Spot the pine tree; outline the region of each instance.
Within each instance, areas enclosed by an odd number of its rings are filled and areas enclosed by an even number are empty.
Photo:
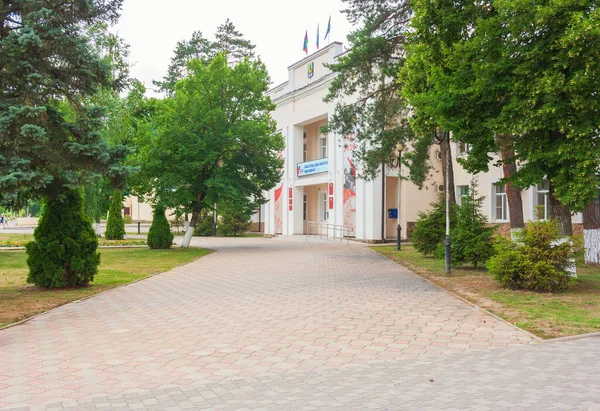
[[[425,255],[430,255],[439,256],[440,248],[443,248],[443,243],[446,233],[446,201],[444,196],[440,196],[437,202],[431,204],[431,210],[427,212],[420,212],[412,234],[412,241],[416,250]],[[450,209],[450,219],[451,229],[456,225],[456,205],[454,204]]]
[[[124,222],[122,214],[123,202],[123,193],[119,190],[114,190],[109,211],[105,236],[109,240],[121,240],[124,238],[125,234]]]
[[[155,206],[153,214],[153,219],[152,224],[149,230],[147,241],[148,245],[151,249],[167,249],[171,247],[174,236],[171,231],[168,221],[165,214],[165,208],[161,206]]]
[[[175,88],[175,84],[190,73],[188,66],[192,60],[199,60],[204,64],[208,64],[220,53],[226,53],[229,66],[239,63],[245,58],[254,59],[255,55],[254,51],[255,45],[244,38],[242,33],[239,32],[228,18],[226,22],[219,26],[215,35],[216,41],[211,41],[204,37],[201,31],[195,31],[190,40],[184,40],[177,43],[166,75],[162,81],[153,81],[154,84],[158,86],[160,91],[164,92],[168,95],[173,95]]]
[[[457,225],[451,230],[452,248],[452,258],[454,263],[468,262],[473,264],[475,270],[480,263],[484,263],[491,257],[493,250],[492,236],[496,227],[488,227],[486,217],[482,210],[484,198],[479,196],[476,179],[471,180],[469,195],[463,198],[462,202],[457,214]]]

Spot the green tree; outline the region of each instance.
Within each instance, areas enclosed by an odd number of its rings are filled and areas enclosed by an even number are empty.
[[[190,40],[178,41],[166,75],[162,81],[153,81],[154,84],[158,86],[160,91],[164,92],[168,95],[172,95],[175,91],[175,84],[181,79],[185,77],[189,74],[188,65],[192,60],[199,60],[205,64],[209,64],[218,53],[225,53],[230,65],[239,63],[246,58],[253,59],[255,55],[254,51],[255,45],[248,40],[244,39],[243,34],[239,32],[228,18],[222,25],[218,26],[215,36],[216,40],[212,41],[204,37],[201,31],[195,31]]]
[[[148,238],[147,240],[149,248],[154,249],[167,249],[171,247],[173,241],[174,235],[172,234],[170,226],[165,214],[165,208],[161,206],[155,206],[153,212],[153,220],[148,233]]]
[[[27,244],[27,263],[30,270],[26,282],[49,288],[86,285],[93,280],[100,262],[100,254],[96,252],[98,243],[97,237],[91,226],[90,221],[83,211],[81,195],[78,190],[69,190],[60,198],[48,198],[45,207],[45,211],[34,233],[35,240]]]
[[[264,63],[246,60],[230,68],[224,55],[219,55],[208,66],[197,60],[189,63],[190,75],[177,83],[174,96],[165,100],[157,117],[154,128],[147,136],[147,141],[140,153],[138,160],[141,167],[141,183],[137,189],[156,204],[183,211],[192,215],[182,246],[188,246],[202,210],[224,200],[239,198],[253,198],[256,203],[263,199],[263,190],[269,190],[279,181],[282,162],[275,154],[283,148],[283,138],[276,130],[276,124],[269,114],[275,107],[266,94],[269,82]]]
[[[123,203],[123,193],[119,190],[114,190],[112,195],[106,229],[105,236],[107,240],[121,240],[124,238],[125,234],[124,222],[122,213]]]
[[[446,235],[446,201],[444,196],[440,196],[439,200],[431,205],[431,210],[426,212],[420,212],[412,234],[412,241],[415,249],[425,255],[433,255],[438,256]],[[450,216],[451,230],[455,227],[456,223],[457,207],[454,203],[451,208]]]
[[[251,217],[256,209],[254,206],[255,203],[250,201],[231,201],[219,204],[219,214],[220,218],[218,226],[218,229],[221,234],[226,236],[231,235],[235,236],[241,233],[243,234],[249,230],[251,226]]]
[[[32,0],[25,2],[5,2],[0,8],[0,46],[2,54],[0,78],[0,202],[17,209],[30,198],[59,197],[67,191],[82,184],[90,175],[103,174],[114,179],[120,178],[126,171],[120,164],[127,151],[122,145],[110,146],[98,133],[104,118],[104,112],[101,107],[88,103],[88,97],[93,95],[102,87],[112,88],[111,66],[102,60],[91,45],[87,30],[89,26],[99,22],[111,22],[116,20],[122,0],[104,1],[78,1],[68,2]]]
[[[452,256],[453,262],[470,262],[476,270],[479,263],[484,263],[493,255],[493,247],[492,236],[496,227],[488,227],[486,215],[482,212],[483,203],[485,198],[479,196],[476,180],[472,180],[470,186],[469,195],[462,198],[462,202],[458,210],[455,228],[451,231],[452,245]]]

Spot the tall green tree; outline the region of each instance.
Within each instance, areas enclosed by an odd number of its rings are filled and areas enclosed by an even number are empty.
[[[16,208],[32,198],[59,197],[69,190],[80,185],[91,176],[102,174],[113,180],[119,180],[128,171],[121,164],[127,152],[124,146],[108,144],[99,134],[104,118],[104,110],[87,99],[103,87],[114,87],[110,64],[103,61],[92,46],[88,30],[91,25],[101,22],[115,22],[122,0],[102,1],[79,0],[70,2],[33,0],[28,2],[14,1],[4,2],[0,7],[0,46],[2,53],[0,64],[0,203]]]
[[[214,41],[205,38],[201,31],[197,31],[193,32],[190,40],[179,41],[176,45],[173,56],[166,75],[162,81],[154,81],[153,83],[158,86],[160,91],[170,95],[174,94],[176,82],[189,74],[188,65],[192,60],[199,60],[208,65],[218,53],[226,53],[229,64],[236,64],[242,61],[246,58],[253,59],[255,56],[255,45],[243,37],[243,34],[239,32],[231,21],[228,19],[217,28]]]
[[[276,124],[269,114],[275,106],[265,94],[268,88],[269,80],[264,63],[257,61],[245,60],[233,66],[227,65],[227,58],[221,53],[208,66],[199,60],[192,61],[189,65],[190,75],[177,83],[174,96],[164,101],[145,145],[140,152],[141,180],[152,184],[140,184],[137,189],[154,203],[192,214],[182,246],[188,246],[202,210],[222,200],[248,198],[254,199],[255,208],[264,200],[262,191],[271,189],[279,181],[282,162],[275,154],[283,148],[283,138],[276,130]]]

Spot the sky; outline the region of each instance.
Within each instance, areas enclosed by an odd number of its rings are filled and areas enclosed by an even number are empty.
[[[154,95],[152,81],[160,79],[165,75],[177,41],[189,39],[194,31],[199,30],[206,37],[212,40],[217,27],[229,18],[243,35],[256,45],[257,54],[265,64],[270,74],[273,86],[285,82],[288,76],[287,67],[307,56],[302,50],[305,33],[308,29],[309,44],[308,48],[309,54],[316,51],[316,39],[317,23],[320,28],[320,42],[321,48],[328,43],[323,40],[326,30],[328,18],[331,14],[331,41],[338,41],[346,44],[346,36],[353,28],[341,11],[346,5],[340,0],[299,0],[294,2],[283,0],[221,0],[213,1],[189,0],[125,0],[119,22],[112,30],[125,40],[130,46],[131,76],[141,81],[148,89],[148,95]]]

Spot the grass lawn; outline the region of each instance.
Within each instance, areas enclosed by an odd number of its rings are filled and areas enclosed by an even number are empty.
[[[423,256],[410,245],[403,245],[400,253],[392,246],[377,246],[372,248],[377,251],[446,289],[482,307],[516,325],[542,338],[552,338],[600,331],[600,267],[584,265],[582,257],[577,260],[578,282],[572,289],[564,292],[546,293],[505,289],[501,287],[485,269],[474,270],[471,266],[452,267],[452,277],[444,276],[444,260]]]
[[[190,262],[211,252],[210,250],[195,248],[184,249],[180,248],[175,248],[168,250],[151,250],[147,248],[107,249],[100,250],[101,256],[101,265],[93,283],[89,287],[48,290],[27,284],[26,279],[28,271],[25,251],[6,251],[0,252],[0,327],[29,317],[72,301],[81,299],[132,281],[169,270],[177,266]]]
[[[34,238],[32,234],[22,234],[4,233],[0,233],[0,243],[7,241],[27,242],[30,241],[34,240]]]

